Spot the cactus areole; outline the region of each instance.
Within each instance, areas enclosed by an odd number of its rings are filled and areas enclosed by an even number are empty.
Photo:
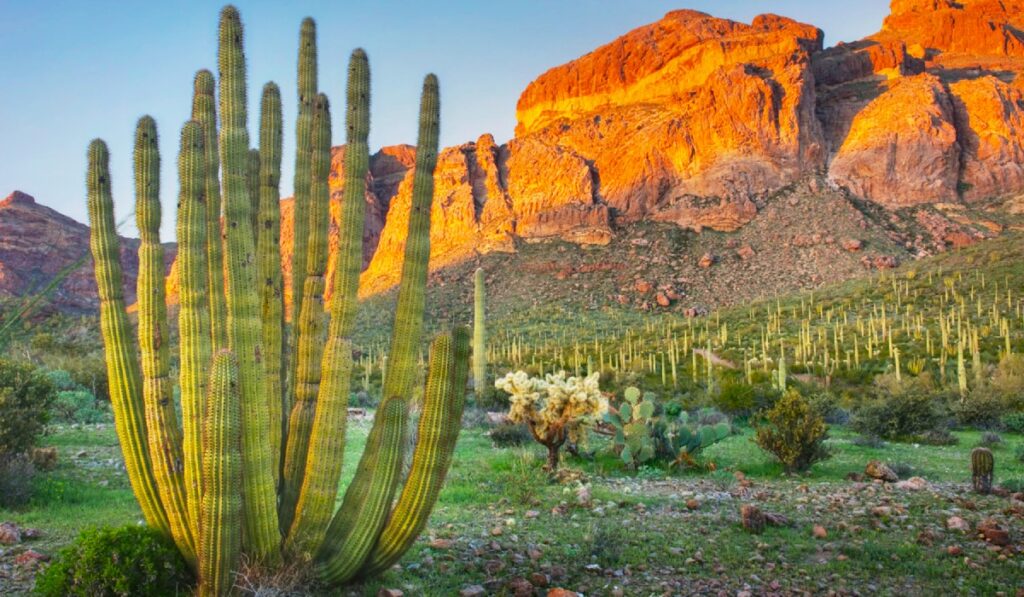
[[[218,82],[208,70],[196,74],[192,117],[181,130],[177,232],[180,286],[178,379],[172,377],[160,239],[159,157],[155,122],[148,116],[139,120],[135,139],[136,213],[140,233],[139,326],[135,337],[126,313],[106,143],[96,139],[89,146],[87,184],[92,251],[100,299],[101,324],[116,427],[130,482],[147,523],[171,537],[199,577],[199,595],[227,595],[242,557],[269,567],[298,563],[316,571],[324,583],[338,585],[382,572],[399,560],[424,527],[443,484],[459,432],[469,368],[470,332],[462,326],[438,336],[432,344],[417,438],[408,473],[404,473],[408,413],[422,337],[434,170],[438,154],[439,96],[437,78],[429,74],[423,84],[413,203],[384,395],[357,470],[338,511],[334,511],[342,467],[361,253],[369,131],[370,73],[365,51],[354,50],[348,68],[345,183],[337,265],[326,279],[331,124],[327,96],[317,92],[315,23],[307,18],[301,27],[295,192],[306,206],[296,209],[295,284],[285,289],[280,267],[280,173],[283,124],[280,91],[270,82],[262,90],[258,151],[249,146],[243,31],[238,11],[230,5],[220,12]],[[294,297],[291,329],[285,326],[285,294]],[[171,400],[175,381],[181,390],[181,421]],[[214,105],[214,85],[219,85],[220,129]],[[333,289],[329,306],[323,303],[326,289]]]

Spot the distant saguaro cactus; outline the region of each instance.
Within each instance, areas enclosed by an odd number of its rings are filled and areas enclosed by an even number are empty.
[[[106,145],[98,139],[90,144],[87,180],[92,250],[101,305],[101,321],[116,425],[130,481],[147,523],[169,535],[199,575],[199,595],[227,595],[241,556],[273,568],[286,560],[312,566],[326,583],[339,584],[387,570],[409,548],[426,523],[449,466],[460,427],[469,363],[469,331],[461,327],[438,336],[431,349],[422,412],[409,475],[402,484],[408,415],[422,334],[435,166],[438,152],[439,94],[436,76],[424,80],[409,232],[384,393],[358,469],[338,512],[333,512],[341,474],[362,246],[365,185],[369,162],[369,65],[364,51],[354,50],[348,67],[346,180],[329,318],[324,316],[326,277],[331,126],[327,96],[315,93],[315,25],[307,18],[301,32],[296,201],[301,191],[305,207],[296,206],[295,326],[290,339],[284,334],[284,292],[281,268],[279,188],[282,132],[280,93],[272,82],[262,89],[259,150],[249,150],[242,26],[237,10],[229,5],[221,13],[219,54],[220,130],[212,107],[214,76],[205,70],[196,75],[193,119],[183,126],[178,166],[180,186],[177,232],[180,277],[179,350],[182,422],[174,409],[160,239],[159,162],[154,121],[141,118],[136,135],[136,214],[142,239],[140,250],[138,351],[132,338],[124,301]]]
[[[474,389],[479,399],[486,387],[486,370],[487,366],[486,343],[486,304],[484,272],[483,268],[477,268],[474,277],[474,311],[473,344],[473,363]]]

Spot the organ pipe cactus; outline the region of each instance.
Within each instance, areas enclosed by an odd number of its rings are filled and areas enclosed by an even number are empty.
[[[284,284],[281,267],[279,190],[282,128],[280,94],[275,84],[264,86],[261,107],[258,169],[248,140],[242,25],[237,11],[229,5],[221,13],[219,53],[220,129],[216,129],[212,74],[202,70],[196,77],[192,119],[183,127],[178,165],[180,187],[177,231],[180,285],[179,341],[181,422],[174,411],[159,225],[159,164],[155,124],[148,116],[140,120],[136,140],[136,211],[141,237],[140,253],[138,350],[132,337],[124,300],[106,145],[98,139],[90,144],[87,180],[92,250],[101,305],[101,322],[116,425],[130,481],[147,523],[171,536],[198,574],[200,595],[226,595],[241,557],[271,568],[288,561],[312,566],[326,583],[338,584],[379,573],[397,562],[423,528],[443,483],[459,432],[469,365],[469,330],[461,327],[439,336],[431,348],[423,407],[409,473],[403,477],[408,413],[421,345],[434,171],[438,154],[439,98],[437,78],[430,74],[424,83],[407,248],[382,401],[359,465],[338,511],[334,512],[341,472],[352,358],[352,342],[362,250],[365,184],[369,163],[369,66],[363,50],[353,52],[348,71],[346,177],[329,319],[322,314],[326,267],[331,129],[326,95],[315,95],[315,28],[311,20],[303,21],[300,54],[300,102],[310,101],[307,113],[300,110],[299,137],[296,180],[306,180],[306,208],[296,207],[296,247],[306,240],[294,274],[302,280],[290,339],[284,334]]]

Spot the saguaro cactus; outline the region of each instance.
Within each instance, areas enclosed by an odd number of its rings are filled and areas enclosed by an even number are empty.
[[[369,66],[363,50],[354,51],[349,66],[345,192],[329,322],[323,313],[327,244],[330,127],[327,96],[317,95],[305,117],[311,153],[295,176],[308,180],[307,207],[297,210],[296,235],[306,240],[295,274],[303,278],[293,340],[284,338],[279,191],[282,128],[280,94],[273,83],[263,87],[258,177],[249,160],[242,25],[237,11],[229,5],[221,13],[219,56],[221,125],[218,131],[212,105],[214,77],[203,70],[196,76],[193,118],[182,130],[178,167],[180,186],[177,231],[180,282],[179,351],[182,418],[180,425],[173,410],[167,316],[163,293],[156,127],[149,117],[140,120],[136,142],[136,211],[141,235],[138,351],[132,338],[124,304],[106,146],[99,139],[90,145],[88,179],[91,243],[101,303],[101,320],[116,424],[130,480],[148,524],[170,535],[198,572],[201,595],[224,595],[233,585],[231,575],[242,555],[265,566],[277,566],[283,558],[316,567],[323,581],[336,584],[384,571],[402,556],[425,525],[449,467],[460,426],[469,362],[469,331],[463,327],[438,337],[431,349],[422,414],[410,472],[402,485],[407,415],[422,337],[434,171],[438,151],[439,99],[437,79],[431,74],[424,83],[408,240],[383,397],[358,468],[337,513],[333,512],[342,468],[362,244],[369,149]],[[312,20],[303,22],[301,63],[309,68],[315,54]],[[308,69],[300,75],[300,87],[309,91],[311,75]],[[217,292],[223,291],[223,311],[218,308]],[[294,408],[284,401],[296,395]]]
[[[486,386],[486,374],[487,358],[486,354],[485,289],[484,272],[482,268],[477,268],[474,277],[474,311],[473,344],[473,362],[474,390],[479,400]]]

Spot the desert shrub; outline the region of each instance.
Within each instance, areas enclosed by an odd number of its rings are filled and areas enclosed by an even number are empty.
[[[147,527],[130,525],[85,530],[69,545],[58,552],[54,561],[36,577],[36,592],[46,597],[164,595],[187,594],[192,580],[186,563],[171,540],[156,530]]]
[[[978,445],[984,447],[993,448],[1001,446],[1003,442],[1001,436],[994,432],[983,432],[979,439]]]
[[[602,520],[592,524],[590,531],[583,536],[583,551],[602,567],[615,568],[621,564],[628,541],[628,534],[621,525]]]
[[[36,469],[31,460],[26,454],[9,454],[0,456],[0,507],[11,509],[19,508],[28,503],[32,496],[33,483],[36,473]]]
[[[791,389],[784,394],[773,408],[767,411],[755,421],[755,440],[759,447],[775,456],[783,465],[787,472],[806,471],[815,463],[829,457],[828,450],[824,444],[828,429],[821,414],[798,391]]]
[[[889,465],[891,470],[901,479],[905,479],[913,475],[914,468],[911,464],[904,462],[896,462]]]
[[[959,444],[959,439],[951,432],[946,428],[939,428],[928,431],[916,438],[918,442],[926,445],[939,446],[950,446]]]
[[[885,448],[886,442],[877,436],[873,435],[860,435],[851,440],[852,444],[859,447],[863,447],[875,449]]]
[[[1024,355],[1012,353],[1003,357],[997,365],[990,381],[991,386],[1000,393],[1009,398],[1011,405],[1017,409],[1024,407]]]
[[[941,396],[937,397],[926,376],[923,375],[901,384],[897,384],[885,379],[869,388],[869,396],[855,408],[851,423],[852,428],[860,434],[898,441],[915,441],[928,432],[946,428],[948,415]]]
[[[0,359],[0,455],[20,454],[29,450],[35,443],[37,437],[42,431],[48,419],[50,408],[55,398],[53,383],[42,373],[30,365]]]
[[[756,407],[754,387],[741,381],[728,380],[723,382],[719,391],[712,401],[713,405],[723,412],[732,416],[746,417],[750,415]]]
[[[950,408],[956,420],[957,424],[982,429],[991,429],[998,426],[1001,418],[1011,408],[1011,399],[991,384],[987,383],[973,389],[963,400],[954,401]]]
[[[1015,412],[1003,416],[1001,420],[1002,426],[1008,431],[1015,433],[1024,433],[1024,412]]]
[[[98,402],[92,393],[83,389],[77,390],[67,390],[58,392],[52,409],[53,417],[56,421],[64,423],[78,423],[91,424],[108,422],[112,421],[112,414],[109,407],[104,403]]]
[[[1014,478],[1001,481],[999,485],[1004,489],[1011,492],[1024,492],[1024,478]]]
[[[1018,461],[1023,462],[1024,462],[1024,445],[1019,445],[1021,446],[1018,446],[1015,452],[1015,456]]]
[[[496,426],[491,429],[488,434],[494,446],[498,448],[517,447],[525,444],[532,440],[528,429],[523,424],[516,424],[504,423]]]
[[[827,424],[832,425],[844,425],[848,423],[850,418],[849,412],[840,406],[838,397],[830,392],[824,391],[811,393],[807,398],[812,407],[821,415]]]

